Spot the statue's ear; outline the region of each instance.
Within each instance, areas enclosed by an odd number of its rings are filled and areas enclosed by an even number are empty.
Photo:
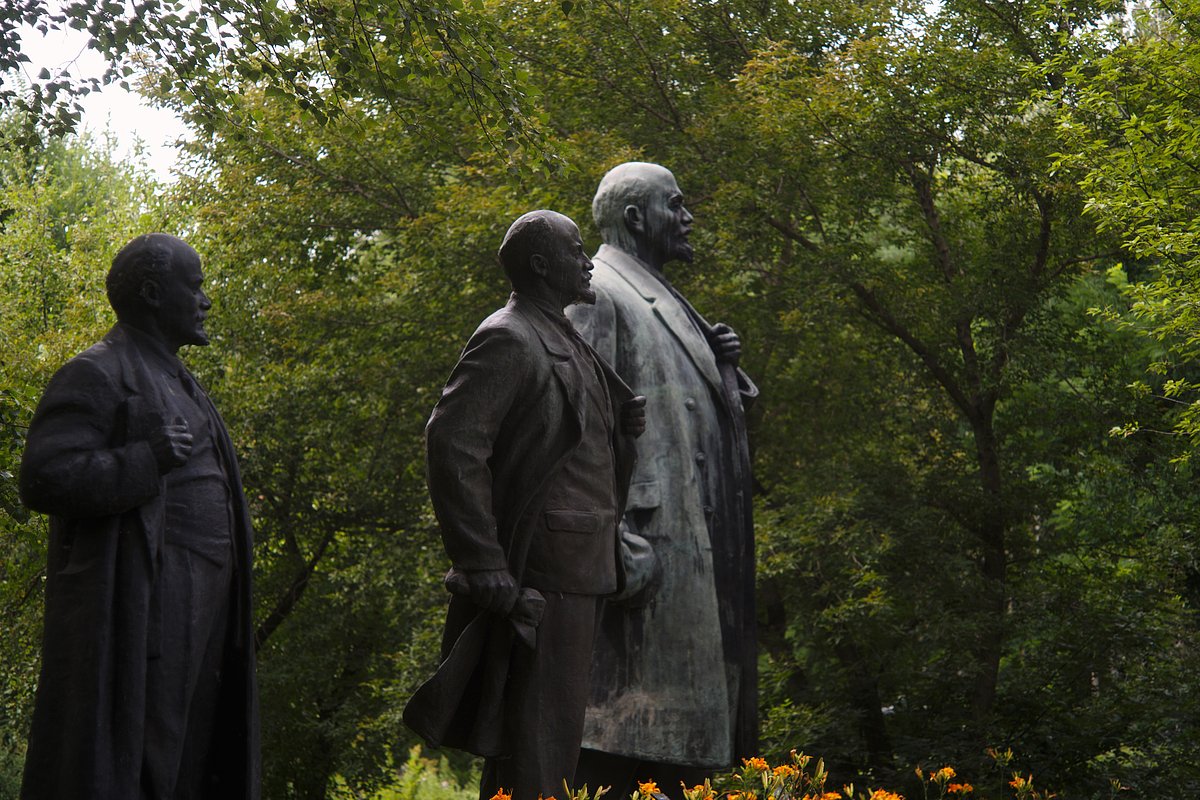
[[[644,232],[644,216],[641,210],[637,205],[631,204],[625,206],[623,213],[624,220],[627,229],[636,234],[640,234]]]
[[[153,309],[157,309],[160,304],[160,288],[157,281],[153,280],[144,280],[140,288],[138,294],[147,307]]]
[[[540,253],[535,253],[530,258],[529,262],[530,272],[542,278],[547,277],[549,270],[549,261],[546,256]]]

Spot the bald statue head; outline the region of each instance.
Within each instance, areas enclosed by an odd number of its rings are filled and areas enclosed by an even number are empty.
[[[206,345],[210,342],[203,323],[212,304],[204,291],[200,257],[183,239],[161,233],[140,235],[128,243],[115,257],[106,280],[108,298],[119,320],[160,340],[172,353],[184,345]]]
[[[683,196],[672,173],[660,165],[643,162],[627,162],[612,169],[602,178],[593,201],[593,215],[603,242],[637,257],[658,272],[667,262],[675,260],[692,262],[693,251],[688,239],[693,218],[684,205]]]
[[[550,210],[539,210],[526,213],[513,222],[504,237],[498,252],[499,260],[515,291],[525,295],[541,298],[562,308],[573,303],[593,304],[596,298],[590,284],[592,265],[584,250],[578,227],[569,217]]]

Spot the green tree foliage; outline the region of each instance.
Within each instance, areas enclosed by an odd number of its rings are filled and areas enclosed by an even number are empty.
[[[524,147],[555,163],[544,142],[526,90],[513,68],[511,55],[496,44],[494,19],[483,13],[482,0],[404,0],[400,2],[217,0],[200,5],[186,0],[137,0],[130,2],[79,0],[13,0],[0,9],[0,74],[13,79],[29,59],[18,49],[21,26],[44,33],[69,27],[89,34],[89,44],[108,58],[108,68],[101,77],[76,75],[70,64],[53,71],[45,67],[25,83],[0,86],[0,108],[18,109],[56,134],[72,130],[81,118],[80,98],[118,80],[124,86],[137,72],[153,69],[161,91],[180,98],[193,109],[196,119],[253,132],[260,121],[242,109],[238,93],[250,83],[304,111],[318,125],[347,113],[348,108],[369,116],[390,115],[433,136],[439,121],[421,116],[410,95],[429,91],[448,94],[462,101],[473,125],[496,149]]]
[[[1063,163],[1085,170],[1083,182],[1088,195],[1088,209],[1100,227],[1119,236],[1129,252],[1134,317],[1168,347],[1163,358],[1150,365],[1150,376],[1140,386],[1177,406],[1173,419],[1175,430],[1188,440],[1177,456],[1186,461],[1200,442],[1200,407],[1196,403],[1197,378],[1194,368],[1200,340],[1200,319],[1194,309],[1195,285],[1200,266],[1196,256],[1198,239],[1197,154],[1200,150],[1200,130],[1194,121],[1200,105],[1190,78],[1200,59],[1200,4],[1189,2],[1140,4],[1131,28],[1113,33],[1121,39],[1105,56],[1082,63],[1072,71],[1070,91],[1078,98],[1064,124],[1067,148]]]
[[[412,40],[401,38],[406,5],[341,1],[278,7],[232,24],[217,50],[227,63],[159,61],[150,84],[201,131],[173,197],[213,281],[212,347],[188,354],[225,414],[239,448],[259,533],[257,569],[267,797],[355,796],[389,784],[412,743],[398,712],[436,659],[445,562],[424,493],[421,428],[468,332],[508,291],[492,255],[507,224],[522,211],[547,206],[573,215],[594,247],[589,198],[606,168],[635,157],[672,167],[696,216],[696,264],[671,266],[670,276],[710,319],[731,322],[746,343],[745,365],[764,391],[752,421],[757,463],[765,742],[824,754],[838,781],[906,776],[919,760],[982,768],[985,746],[1013,747],[1044,784],[1093,797],[1115,776],[1141,796],[1195,795],[1196,682],[1187,675],[1197,647],[1190,477],[1156,438],[1108,435],[1132,418],[1168,430],[1179,415],[1153,391],[1129,392],[1146,362],[1166,360],[1166,346],[1088,311],[1101,306],[1123,315],[1145,266],[1120,268],[1123,221],[1097,231],[1084,211],[1104,201],[1061,151],[1073,147],[1098,160],[1124,123],[1081,87],[1083,78],[1105,75],[1115,2],[699,2],[676,0],[447,4],[465,52],[411,21]],[[496,75],[535,134],[525,140],[477,89]],[[1061,114],[1071,109],[1111,123],[1102,136],[1059,141]],[[496,57],[475,85],[456,51]],[[1182,34],[1143,39],[1147,47],[1186,47]],[[546,173],[548,152],[569,168]]]

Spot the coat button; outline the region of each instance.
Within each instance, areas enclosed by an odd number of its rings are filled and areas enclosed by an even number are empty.
[[[687,397],[684,402],[685,408],[690,411],[694,410],[697,404],[695,398]]]

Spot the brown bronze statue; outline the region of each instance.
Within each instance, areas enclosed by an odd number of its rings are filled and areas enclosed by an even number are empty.
[[[677,793],[680,781],[691,783],[752,753],[757,745],[753,535],[750,501],[750,471],[743,407],[757,395],[757,388],[737,366],[742,344],[728,325],[707,323],[668,280],[663,268],[670,262],[691,263],[694,254],[688,239],[693,221],[672,172],[655,164],[632,162],[615,167],[603,179],[593,200],[593,213],[604,243],[593,259],[596,303],[567,311],[578,330],[633,390],[647,397],[647,434],[642,440],[623,521],[627,541],[646,541],[649,552],[628,552],[632,563],[653,562],[629,571],[652,576],[646,588],[606,604],[597,645],[577,783],[614,785],[613,797],[628,796],[636,780],[655,779],[663,790]]]
[[[50,381],[31,422],[20,474],[21,497],[28,506],[51,515],[42,667],[21,793],[22,800],[253,800],[259,796],[258,718],[251,611],[252,532],[233,448],[219,413],[176,354],[180,346],[208,344],[204,321],[211,304],[205,293],[199,255],[182,240],[162,233],[136,237],[116,255],[107,279],[107,294],[119,320],[101,341],[65,364]]]
[[[557,794],[573,779],[583,726],[599,599],[622,589],[618,526],[633,461],[632,440],[644,430],[643,404],[575,332],[562,310],[571,303],[591,303],[590,264],[575,223],[554,211],[535,211],[518,218],[505,235],[498,257],[515,290],[506,306],[489,316],[471,336],[426,427],[429,489],[452,568],[446,579],[452,596],[443,641],[443,662],[435,676],[418,690],[405,709],[405,721],[432,744],[458,747],[486,757],[480,796],[486,800],[499,788],[515,792],[513,800],[535,800]]]

